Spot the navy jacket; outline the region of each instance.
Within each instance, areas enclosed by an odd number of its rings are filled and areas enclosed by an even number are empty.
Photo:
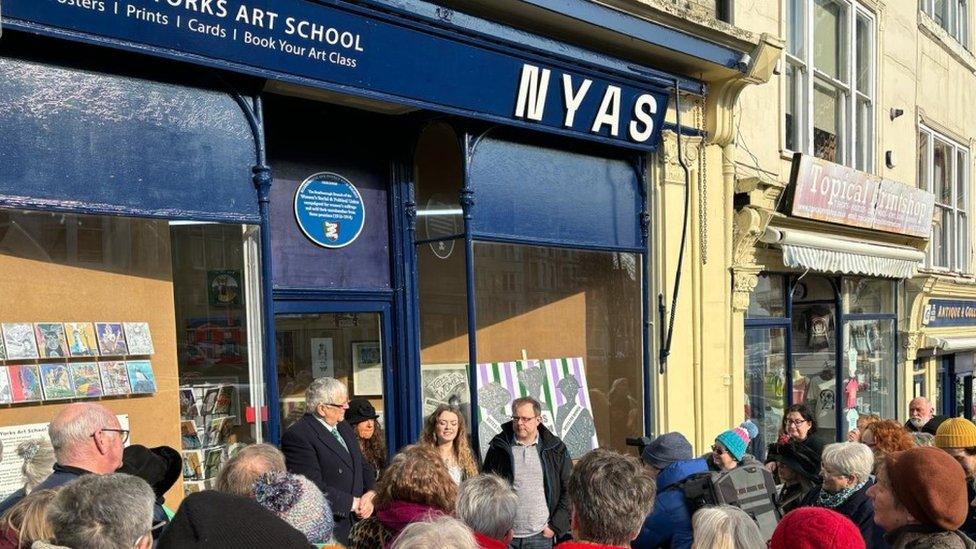
[[[334,536],[345,545],[348,541],[348,534],[355,516],[351,509],[354,499],[375,488],[375,472],[361,453],[354,431],[346,422],[337,423],[337,428],[348,448],[344,449],[331,433],[312,414],[306,414],[290,428],[281,439],[281,448],[285,456],[288,472],[304,475],[324,492],[332,508],[335,522]]]
[[[638,537],[630,544],[633,549],[655,549],[659,548],[686,549],[692,547],[693,537],[691,516],[687,507],[684,495],[678,484],[693,475],[710,471],[706,459],[698,458],[674,462],[660,472],[657,479],[658,490],[652,512],[645,520]]]
[[[86,474],[91,474],[90,472],[79,468],[68,466],[64,466],[56,463],[53,467],[53,472],[41,483],[34,490],[40,490],[60,487]],[[0,503],[0,516],[4,513],[11,507],[25,497],[25,490],[22,488],[9,496]]]

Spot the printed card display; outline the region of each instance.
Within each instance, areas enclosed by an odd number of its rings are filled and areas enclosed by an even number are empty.
[[[211,420],[206,440],[207,446],[221,445],[226,444],[233,430],[234,424],[234,418],[229,417],[216,418]]]
[[[63,325],[60,323],[36,323],[34,326],[35,335],[40,358],[67,358],[69,354],[67,342]]]
[[[180,403],[181,417],[184,419],[190,419],[194,418],[198,415],[196,411],[196,400],[194,396],[193,389],[188,387],[181,387],[180,392]]]
[[[46,363],[40,365],[41,378],[44,397],[45,400],[51,400],[73,398],[75,397],[75,390],[72,382],[70,369],[67,364],[59,363]]]
[[[69,322],[64,324],[68,347],[69,352],[72,357],[92,357],[98,355],[97,342],[93,325],[89,322]]]
[[[204,478],[211,478],[216,477],[223,459],[223,448],[219,447],[205,450]]]
[[[219,391],[219,387],[212,387],[207,389],[206,390],[202,402],[200,411],[200,415],[204,416],[213,415]]]
[[[218,388],[216,398],[214,402],[213,411],[213,415],[225,415],[230,413],[232,401],[233,401],[234,387],[230,385],[225,385]]]
[[[14,403],[42,400],[42,391],[39,371],[37,365],[12,365],[7,368],[10,378],[12,399]]]
[[[4,343],[6,348],[7,360],[35,359],[39,358],[33,327],[31,323],[3,323],[2,327]]]
[[[102,396],[103,392],[101,378],[97,362],[81,362],[79,363],[70,363],[70,368],[75,390],[75,395],[79,397],[95,397]]]
[[[183,474],[186,479],[202,479],[204,475],[204,468],[205,458],[203,450],[182,450],[183,460]]]
[[[105,395],[120,395],[129,394],[131,391],[126,365],[124,361],[104,361],[98,363],[101,376],[103,391]]]
[[[0,404],[8,404],[12,402],[12,394],[10,381],[8,373],[8,368],[0,365]]]
[[[127,354],[127,347],[121,323],[95,323],[96,336],[100,353],[103,356],[122,356]]]
[[[127,322],[123,324],[126,342],[128,347],[128,351],[130,355],[150,355],[154,353],[154,349],[150,332],[149,324],[145,322]]]
[[[5,345],[3,341],[2,335],[0,335],[0,360],[6,360],[7,356],[6,355],[6,350]]]
[[[196,426],[196,423],[192,420],[185,420],[181,422],[181,434],[182,448],[185,450],[201,449],[202,445]]]
[[[183,483],[184,492],[184,496],[188,496],[193,493],[200,492],[206,490],[211,489],[206,481],[187,481]],[[184,469],[184,474],[185,476],[186,469]]]
[[[150,361],[144,360],[127,361],[126,365],[128,369],[130,384],[133,393],[142,394],[150,394],[156,392],[156,382]]]

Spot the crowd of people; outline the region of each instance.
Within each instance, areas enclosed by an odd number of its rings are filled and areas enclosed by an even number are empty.
[[[0,549],[69,547],[74,549],[149,548],[347,547],[352,549],[533,548],[593,549],[602,547],[755,549],[876,548],[973,548],[976,531],[976,424],[964,418],[939,418],[925,399],[912,400],[908,424],[864,416],[845,442],[826,444],[818,437],[815,417],[802,404],[787,408],[776,443],[756,449],[757,429],[750,421],[716,435],[708,455],[695,456],[692,445],[681,433],[668,433],[648,441],[639,458],[605,449],[590,450],[574,462],[564,442],[543,425],[540,403],[529,397],[513,400],[511,420],[501,425],[480,464],[470,446],[463,412],[441,405],[426,419],[419,440],[388,457],[374,408],[364,399],[349,400],[345,384],[329,377],[313,381],[306,393],[307,414],[284,433],[280,448],[263,443],[245,447],[223,464],[212,489],[187,495],[175,511],[166,506],[165,495],[181,477],[181,454],[168,447],[125,446],[129,435],[111,411],[95,403],[67,404],[49,424],[50,442],[32,439],[17,447],[25,485],[0,504]],[[730,478],[760,478],[758,487],[731,494],[721,486]],[[690,485],[717,487],[713,500],[689,497]]]

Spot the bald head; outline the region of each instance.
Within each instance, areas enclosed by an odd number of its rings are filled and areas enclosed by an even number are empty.
[[[57,462],[62,465],[74,466],[99,474],[114,472],[122,464],[122,434],[118,432],[120,425],[115,415],[105,407],[94,403],[74,403],[68,405],[58,413],[48,426],[49,434]]]
[[[934,414],[934,408],[928,400],[924,397],[917,397],[910,401],[909,410],[909,415],[912,422],[916,427],[920,428],[932,418]]]
[[[216,490],[246,497],[251,497],[254,485],[258,477],[270,471],[286,471],[286,466],[284,456],[276,447],[268,444],[254,444],[241,449],[236,456],[227,461],[218,473],[216,481]]]

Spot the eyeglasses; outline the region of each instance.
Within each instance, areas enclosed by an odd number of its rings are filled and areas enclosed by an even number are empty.
[[[712,452],[718,455],[723,455],[726,451],[726,450],[716,445],[712,445],[711,448]]]
[[[349,408],[349,402],[347,401],[348,402],[342,404],[328,403],[322,403],[327,406],[341,409],[345,409]]]
[[[118,433],[122,443],[124,444],[129,440],[130,431],[123,429],[103,428],[99,430],[102,432],[114,432]],[[99,433],[97,431],[90,436],[94,437]]]
[[[788,419],[784,422],[788,425],[798,426],[808,422],[810,420],[802,419]]]
[[[528,423],[537,418],[539,416],[525,417],[515,416],[511,416],[512,423],[517,423],[519,424],[524,423]]]

